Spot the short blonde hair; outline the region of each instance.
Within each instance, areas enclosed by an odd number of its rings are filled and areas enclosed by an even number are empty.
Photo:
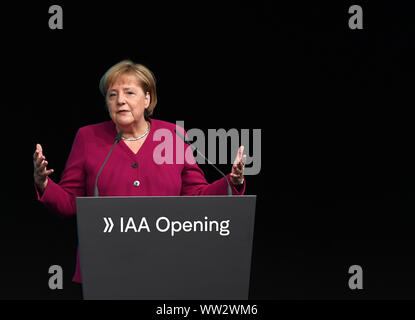
[[[152,115],[154,109],[157,103],[156,85],[156,81],[154,75],[148,68],[143,65],[134,63],[130,60],[123,60],[110,68],[106,72],[102,77],[99,84],[99,88],[104,97],[106,98],[108,88],[122,75],[127,74],[131,74],[136,76],[139,84],[145,93],[149,92],[150,96],[150,102],[148,107],[145,111],[145,116],[146,118]]]

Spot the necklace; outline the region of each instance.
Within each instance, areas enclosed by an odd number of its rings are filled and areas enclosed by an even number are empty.
[[[149,132],[150,127],[147,123],[147,128],[145,132],[140,136],[136,138],[129,138],[121,137],[123,140],[128,141],[136,141],[141,139],[146,136]]]

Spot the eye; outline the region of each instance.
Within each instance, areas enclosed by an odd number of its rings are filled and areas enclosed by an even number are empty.
[[[126,92],[129,94],[134,94],[134,92],[130,91]]]
[[[115,93],[111,93],[110,92],[109,97],[111,97],[115,96]]]

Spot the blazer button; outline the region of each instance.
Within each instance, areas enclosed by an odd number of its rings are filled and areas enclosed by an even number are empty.
[[[131,165],[133,169],[134,168],[137,168],[138,167],[138,163],[135,163]]]
[[[141,183],[137,180],[135,181],[134,181],[133,185],[134,183],[134,186],[138,187],[140,184]]]

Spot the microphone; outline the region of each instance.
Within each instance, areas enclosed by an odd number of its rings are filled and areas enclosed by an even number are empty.
[[[99,196],[98,187],[97,185],[98,179],[108,159],[117,143],[120,141],[123,134],[123,132],[121,129],[114,140],[114,143],[107,156],[96,177],[95,181],[94,190],[94,196],[97,197]]]
[[[230,183],[228,179],[224,173],[220,170],[205,156],[196,148],[193,148],[193,146],[189,144],[189,143],[181,133],[176,130],[174,130],[177,135],[187,144],[193,149],[191,150],[196,150],[199,155],[203,158],[219,172],[226,180],[228,186],[227,189],[228,196],[230,196],[232,195],[232,191]]]

